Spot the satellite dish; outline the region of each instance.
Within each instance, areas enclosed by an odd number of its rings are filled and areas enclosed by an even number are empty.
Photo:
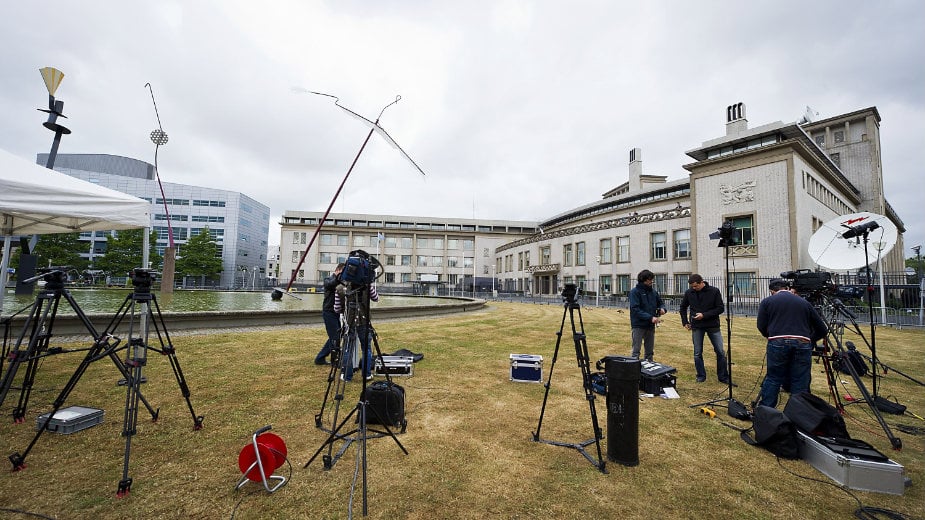
[[[884,216],[866,212],[860,212],[842,216],[826,222],[814,233],[809,242],[808,253],[815,263],[825,268],[839,271],[860,268],[868,265],[887,254],[894,246],[898,237],[898,231],[894,224]],[[867,249],[866,254],[864,240],[865,234],[867,238]]]

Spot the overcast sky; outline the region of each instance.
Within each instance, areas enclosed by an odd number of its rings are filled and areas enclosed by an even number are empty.
[[[52,65],[66,74],[57,92],[73,134],[64,137],[58,153],[106,153],[154,162],[154,146],[148,135],[158,124],[147,83],[152,85],[161,122],[170,139],[157,155],[162,180],[242,192],[271,207],[271,245],[279,242],[277,221],[284,210],[325,211],[368,131],[325,97],[297,92],[300,88],[336,94],[344,105],[372,120],[399,94],[402,99],[383,113],[380,123],[427,174],[422,176],[379,136],[372,136],[333,211],[491,219],[540,220],[600,198],[601,194],[627,180],[628,150],[641,147],[644,173],[676,179],[687,177],[685,152],[725,133],[725,106],[744,101],[750,126],[798,120],[808,105],[823,118],[873,106],[879,109],[886,196],[906,224],[907,257],[911,246],[925,242],[922,161],[925,126],[925,2],[818,1],[724,2],[468,0],[464,2],[386,1],[63,1],[7,2],[0,20],[0,55],[3,65],[0,94],[0,148],[29,159],[49,150],[52,134],[41,126],[47,96],[38,68]]]

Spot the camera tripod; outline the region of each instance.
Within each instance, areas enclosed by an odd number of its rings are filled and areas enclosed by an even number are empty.
[[[840,358],[845,358],[846,362],[841,364],[848,372],[869,408],[890,441],[892,447],[896,450],[901,450],[903,441],[894,435],[885,421],[877,405],[876,399],[869,393],[854,365],[847,358],[849,353],[844,347],[841,340],[845,326],[844,322],[839,320],[839,316],[846,318],[852,323],[854,330],[860,334],[860,329],[849,310],[837,299],[828,299],[823,296],[820,314],[827,323],[828,332],[823,341],[823,346],[820,352],[814,354],[821,358],[826,374],[829,391],[837,410],[841,413],[845,413],[845,407],[839,396],[837,388],[837,381],[833,368],[833,362]],[[873,374],[874,380],[877,375]]]
[[[322,457],[323,470],[330,470],[353,443],[358,443],[357,467],[362,469],[362,486],[363,516],[368,514],[367,485],[367,440],[389,436],[407,456],[407,451],[390,428],[388,418],[380,417],[377,410],[369,405],[367,394],[368,383],[373,371],[373,358],[371,344],[375,347],[376,355],[381,357],[378,337],[372,326],[369,314],[371,286],[364,284],[351,284],[344,293],[346,303],[341,336],[338,346],[332,352],[333,360],[328,376],[328,383],[321,409],[315,416],[316,427],[330,434],[303,467],[307,468],[323,451],[328,450]],[[344,399],[348,380],[352,379],[355,358],[359,351],[362,368],[360,376],[362,384],[358,402],[343,418],[339,418],[341,404]],[[329,428],[322,423],[328,399],[333,394],[334,405],[333,418]],[[401,433],[405,432],[407,421],[401,417]],[[338,451],[334,454],[334,443],[344,441]],[[352,418],[356,426],[346,431],[347,424]],[[382,426],[383,430],[369,427],[370,423]],[[391,384],[391,377],[386,373],[386,380]],[[350,503],[352,508],[353,496],[351,492]]]
[[[545,384],[545,393],[536,431],[533,434],[533,441],[558,446],[576,449],[580,453],[593,465],[603,473],[607,474],[606,463],[603,457],[600,442],[603,435],[599,425],[595,405],[595,396],[592,384],[590,362],[579,302],[574,299],[574,292],[569,290],[568,284],[563,294],[565,302],[560,326],[547,380]],[[583,387],[589,406],[594,438],[578,443],[568,443],[541,439],[540,434],[555,366],[557,359],[564,329],[566,316],[570,319],[572,334],[577,362],[582,374]],[[584,449],[592,443],[596,446],[597,456],[596,460]],[[576,327],[575,310],[578,315],[578,327]]]
[[[194,430],[202,429],[203,417],[196,415],[189,398],[190,392],[172,344],[155,296],[150,291],[152,276],[148,271],[135,269],[131,275],[133,289],[102,333],[98,333],[83,313],[78,312],[95,341],[80,364],[53,403],[53,409],[23,453],[15,453],[9,457],[15,471],[25,468],[25,459],[46,429],[55,414],[63,405],[67,398],[91,363],[105,357],[110,358],[125,379],[126,393],[122,435],[125,439],[125,444],[122,479],[118,485],[117,496],[122,497],[130,492],[132,480],[128,475],[132,436],[136,433],[139,402],[143,403],[155,423],[159,414],[142,395],[139,385],[143,382],[142,369],[147,364],[147,351],[152,350],[168,357],[179,387],[193,418]],[[126,316],[129,316],[127,342],[120,348],[121,340],[114,335]],[[159,347],[149,343],[151,326],[155,331]],[[121,350],[126,350],[126,361],[122,360],[117,354]],[[76,303],[68,295],[68,300],[77,311]],[[136,312],[136,306],[140,306],[140,311]]]

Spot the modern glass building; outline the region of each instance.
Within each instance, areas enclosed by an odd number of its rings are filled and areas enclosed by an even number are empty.
[[[100,154],[58,154],[53,169],[71,176],[144,199],[151,203],[152,227],[158,234],[156,249],[162,256],[169,243],[169,231],[172,230],[178,256],[182,256],[183,245],[192,237],[207,229],[218,245],[217,255],[222,258],[223,272],[216,286],[230,288],[265,286],[269,225],[269,207],[241,193],[219,189],[163,182],[163,197],[157,182],[153,165],[140,160],[119,156]],[[85,256],[92,262],[95,257],[105,254],[110,232],[88,232],[81,234],[81,239],[88,242],[88,250]],[[38,154],[37,164],[46,164],[48,154]]]

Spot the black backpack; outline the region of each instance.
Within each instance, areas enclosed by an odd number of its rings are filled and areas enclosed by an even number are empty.
[[[762,405],[757,405],[754,410],[753,417],[753,427],[740,433],[740,437],[749,444],[760,446],[781,458],[790,459],[800,459],[799,453],[796,427],[784,413],[774,408]],[[747,433],[753,430],[755,435],[754,439]]]

